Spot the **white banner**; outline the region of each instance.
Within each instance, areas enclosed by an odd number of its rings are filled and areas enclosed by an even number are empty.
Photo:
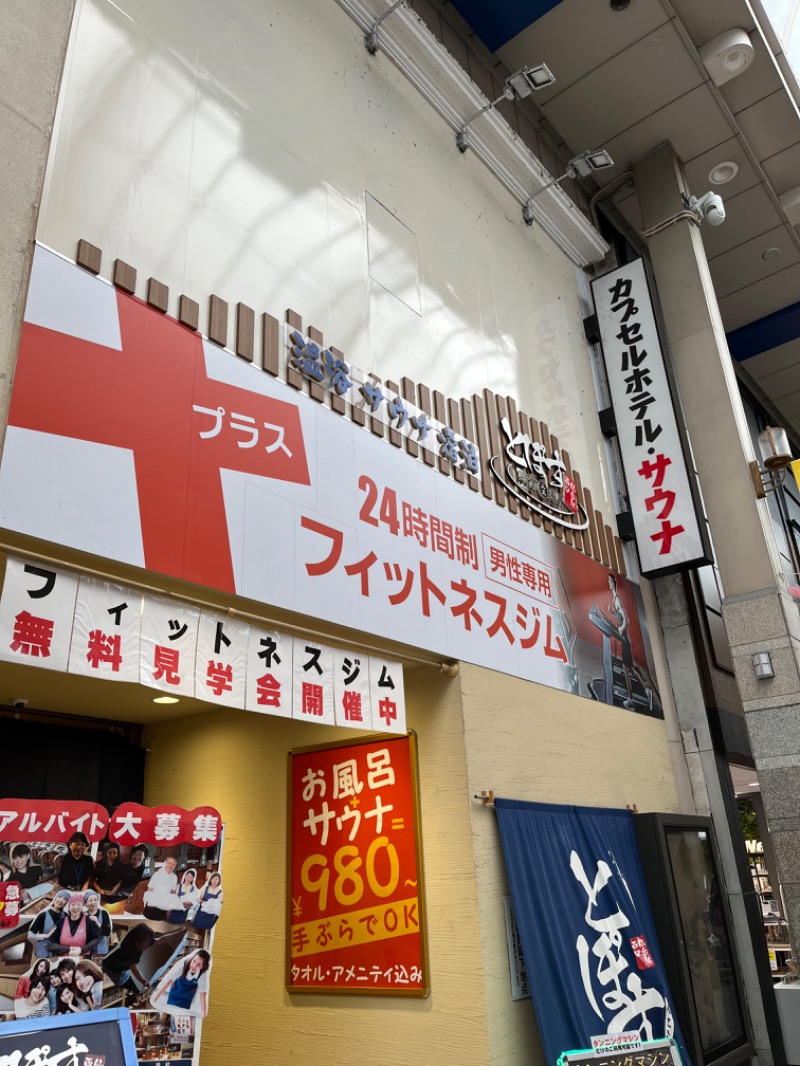
[[[373,711],[373,723],[376,729],[388,732],[402,733],[406,731],[403,671],[400,663],[372,657],[370,661],[370,688]]]
[[[137,683],[140,677],[140,645],[142,594],[124,586],[103,581],[85,575],[80,577],[75,608],[68,669],[71,673]]]
[[[201,612],[198,630],[195,676],[195,697],[233,707],[244,708],[250,626],[236,619],[206,612]]]
[[[335,725],[333,671],[334,673],[334,653],[332,648],[315,642],[296,639],[294,648],[292,705],[294,718],[330,725]]]
[[[0,612],[0,659],[66,672],[68,661],[78,579],[76,575],[36,562],[8,558]]]
[[[247,682],[245,706],[246,710],[288,718],[292,717],[293,652],[294,638],[277,631],[262,630],[251,626],[247,665]]]
[[[370,659],[366,656],[360,656],[356,653],[336,650],[334,654],[334,677],[335,719],[338,726],[371,730],[373,721],[370,685]]]
[[[175,600],[168,600],[146,595],[143,600],[141,644],[140,680],[142,684],[163,690],[171,695],[195,696],[195,662],[200,611]]]
[[[199,610],[177,600],[146,595],[129,587],[9,557],[0,605],[0,659],[43,666],[71,673],[142,684],[169,693],[270,715],[379,732],[406,732],[402,666],[398,663],[332,648],[312,640],[254,626],[233,617]],[[27,606],[39,600],[45,605],[32,615]],[[371,713],[374,701],[382,702],[382,715]]]
[[[704,526],[698,519],[651,299],[642,259],[638,259],[591,282],[631,508],[642,573],[651,576],[709,562]]]

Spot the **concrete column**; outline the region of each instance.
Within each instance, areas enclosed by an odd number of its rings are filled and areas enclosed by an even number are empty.
[[[0,112],[0,143],[4,145],[3,164],[0,173],[0,199],[3,223],[0,229],[0,432],[5,430],[21,322],[27,290],[35,231],[56,105],[75,0],[4,0],[0,7]]]
[[[649,245],[666,326],[667,338],[700,480],[724,592],[723,613],[753,754],[759,777],[767,823],[772,836],[795,957],[800,947],[800,672],[800,614],[787,592],[767,504],[756,499],[747,463],[755,457],[749,435],[703,247],[700,228],[682,220],[649,239]],[[682,210],[681,194],[687,191],[681,169],[669,145],[662,146],[633,167],[645,230],[663,222]],[[752,653],[769,650],[775,671],[774,680],[757,681],[752,667]]]
[[[729,901],[738,956],[747,997],[754,1044],[760,1066],[784,1062],[783,1053],[776,1048],[772,1034],[780,1026],[771,990],[764,998],[759,991],[771,984],[759,904],[753,887],[738,824],[731,825],[731,818],[738,820],[730,775],[723,758],[714,748],[697,660],[683,577],[677,575],[654,581],[674,701],[697,813],[710,816],[714,826],[725,885]]]

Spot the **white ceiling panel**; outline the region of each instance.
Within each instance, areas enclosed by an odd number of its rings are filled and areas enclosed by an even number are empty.
[[[786,418],[790,420],[798,420],[800,423],[800,386],[798,391],[783,397],[778,401],[773,400],[781,413]]]
[[[744,361],[742,364],[756,381],[769,375],[784,369],[800,361],[800,340],[795,339]]]
[[[721,299],[719,305],[725,330],[729,332],[757,319],[765,316],[796,302],[800,291],[800,264],[795,264],[769,277],[755,282],[746,289]]]
[[[673,6],[696,44],[702,45],[720,34],[724,31],[735,27],[743,29],[749,33],[756,27],[747,5],[743,0],[673,0]]]
[[[691,159],[684,167],[689,187],[695,195],[701,195],[711,187],[709,176],[712,168],[726,161],[734,162],[739,168],[736,177],[726,184],[712,187],[725,199],[735,196],[759,183],[760,179],[745,153],[740,141],[736,138],[731,138]]]
[[[564,0],[502,47],[497,53],[512,71],[526,64],[546,62],[558,80],[554,87],[536,92],[537,105],[547,101],[665,23],[667,19],[659,0],[637,0],[623,12],[614,12],[608,3],[589,3],[585,0]]]
[[[778,196],[800,185],[800,143],[796,143],[783,151],[763,161],[762,166]]]
[[[800,391],[800,366],[795,364],[759,379],[759,385],[770,398],[776,401],[780,401]]]
[[[604,64],[542,106],[543,112],[570,145],[577,151],[603,144],[701,83],[701,75],[671,25],[664,25]]]
[[[729,141],[731,130],[706,85],[700,85],[690,92],[650,115],[645,119],[604,143],[616,164],[614,168],[596,175],[602,183],[612,179],[659,144],[670,140],[679,158],[684,159],[695,156],[710,143]]]
[[[782,219],[763,186],[759,184],[736,196],[729,197],[721,190],[726,209],[726,221],[718,227],[703,226],[701,231],[706,254],[710,259],[727,251],[738,245],[772,229],[781,223]],[[700,189],[700,195],[707,190]]]
[[[767,159],[800,140],[800,125],[795,107],[786,92],[778,91],[766,97],[737,115],[737,120],[759,160]]]
[[[779,226],[749,241],[738,245],[729,251],[711,260],[710,267],[714,288],[718,299],[740,290],[760,279],[768,277],[796,262],[800,262],[800,252],[785,226]],[[764,260],[761,255],[767,248],[779,250],[780,254],[775,258]]]
[[[759,32],[755,31],[749,35],[754,48],[754,57],[750,66],[742,73],[720,87],[720,91],[732,111],[738,113],[782,88],[781,79],[765,43]]]

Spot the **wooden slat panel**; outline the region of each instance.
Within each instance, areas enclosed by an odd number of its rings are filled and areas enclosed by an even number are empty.
[[[390,425],[389,430],[389,440],[392,445],[399,448],[403,446],[403,439],[404,433],[395,428]],[[396,383],[392,381],[387,380],[386,384],[387,388],[398,394],[400,391]]]
[[[531,441],[536,442],[543,443],[542,438],[541,429],[538,421],[533,418],[529,418],[530,434]],[[542,518],[542,527],[545,533],[552,534],[553,530],[553,522],[546,518]]]
[[[505,464],[503,460],[504,454],[505,436],[500,426],[501,419],[508,417],[507,397],[495,396],[495,407],[496,417],[494,421],[494,432],[497,443],[493,446],[492,453],[500,458],[501,465],[504,470]],[[503,493],[507,507],[512,514],[518,514],[520,509],[519,503],[513,494],[504,490]]]
[[[519,431],[526,435],[531,439],[531,422],[527,414],[519,411],[518,416]],[[542,528],[543,524],[543,519],[541,515],[527,507],[523,509],[527,511],[531,521],[538,528]]]
[[[462,434],[477,447],[476,433],[471,401],[462,397],[461,404],[461,414]],[[480,485],[480,481],[478,477],[467,472],[467,483],[472,491],[479,491]]]
[[[512,433],[515,434],[520,431],[520,420],[515,401],[511,396],[506,398],[507,415]],[[517,512],[526,521],[530,521],[531,516],[531,512],[529,508],[515,499],[517,507]],[[505,446],[505,438],[500,429],[501,444]],[[505,459],[504,450],[500,451],[503,458],[505,467]]]
[[[120,259],[115,259],[113,267],[112,279],[114,286],[129,294],[133,295],[135,292],[137,276],[137,272],[135,268]]]
[[[303,386],[304,378],[299,372],[289,365],[287,365],[287,383],[293,388],[297,390],[301,390]],[[303,320],[301,316],[291,309],[287,309],[285,317],[288,325],[292,330],[296,330],[302,334],[303,330]]]
[[[492,499],[494,494],[493,484],[494,480],[489,463],[490,455],[490,442],[488,436],[488,428],[486,420],[484,400],[479,394],[473,394],[472,403],[476,437],[476,442],[479,448],[482,474],[481,489],[483,496],[488,499]]]
[[[619,573],[624,576],[627,576],[622,542],[619,537],[615,536],[614,540]]]
[[[240,358],[252,363],[254,359],[255,343],[255,313],[253,309],[242,303],[237,303],[236,310],[235,351]]]
[[[431,392],[429,388],[423,384],[419,384],[417,388],[417,405],[427,416],[432,417],[433,411]],[[436,465],[436,460],[435,451],[422,447],[422,457],[424,464],[433,467]],[[427,440],[430,441],[431,430],[429,432]]]
[[[228,326],[228,304],[217,296],[212,294],[209,299],[208,324],[207,334],[210,340],[223,347],[227,346]]]
[[[616,557],[615,539],[613,531],[609,525],[605,525],[604,528],[605,537],[609,559],[609,564],[611,568],[618,571],[619,567],[618,561]]]
[[[89,242],[82,239],[78,241],[76,256],[76,264],[96,275],[100,272],[102,260],[102,253],[100,249]]]
[[[591,546],[589,528],[575,532],[575,546],[588,555],[591,555]],[[573,471],[573,480],[575,480],[577,501],[580,506],[586,508],[583,490],[580,475],[577,471]],[[583,514],[579,510],[579,515]]]
[[[496,398],[492,391],[488,389],[483,390],[486,427],[490,457],[501,455],[501,449],[499,439],[499,427],[498,427]],[[493,477],[493,492],[495,501],[501,506],[506,507],[507,493],[500,483]]]
[[[407,377],[401,378],[401,394],[404,400],[417,406],[416,393],[416,387],[413,381]],[[414,457],[418,457],[420,449],[416,439],[411,435],[414,433],[413,427],[405,437],[405,447],[408,454]]]
[[[458,401],[448,398],[447,403],[448,416],[447,423],[457,436],[464,436],[463,432],[461,428],[461,421]],[[454,475],[457,482],[463,485],[466,481],[466,475],[460,464],[454,467]]]
[[[606,567],[611,567],[611,560],[608,551],[608,543],[606,535],[606,528],[603,522],[603,517],[601,512],[596,508],[594,513],[596,529],[597,528],[601,560]]]
[[[149,278],[146,287],[146,303],[161,313],[167,313],[168,305],[169,290],[167,286],[153,278]]]
[[[196,332],[199,327],[199,316],[200,310],[199,303],[195,301],[184,294],[179,297],[178,306],[178,321],[186,327]]]
[[[552,445],[548,427],[545,422],[540,422],[540,438],[548,455],[552,450]],[[564,529],[557,523],[552,523],[554,536],[559,540],[563,540],[564,536]]]
[[[274,317],[264,312],[261,317],[262,365],[263,370],[276,378],[279,373],[280,345],[280,322]]]
[[[447,414],[446,401],[444,395],[437,390],[433,390],[433,414],[438,421],[446,425],[447,423]],[[450,462],[439,455],[437,466],[439,471],[448,476],[451,474],[453,468]]]
[[[601,554],[600,539],[598,532],[593,505],[593,499],[590,491],[587,487],[584,491],[585,505],[589,522],[589,529],[591,544],[591,553],[594,559],[599,560],[602,558]]]
[[[329,393],[330,402],[330,406],[333,411],[341,415],[345,414],[347,407],[344,397],[340,395],[332,388]],[[333,356],[339,360],[344,360],[344,354],[337,348],[331,346],[330,350]]]
[[[321,404],[324,403],[326,390],[323,385],[314,381],[307,379],[308,391],[308,395],[316,402]],[[308,335],[309,339],[317,344],[322,348],[324,345],[324,341],[322,332],[311,325],[308,330]]]
[[[369,415],[369,425],[372,433],[377,436],[384,437],[385,429],[385,425],[378,416]],[[373,374],[371,374],[367,377],[376,385],[381,385],[381,379]]]
[[[565,527],[559,526],[561,533],[560,540],[562,536],[567,545],[572,546],[573,544],[573,538],[572,531]],[[551,447],[553,451],[559,450],[559,454],[561,454],[558,445],[558,438],[551,434]],[[564,461],[563,455],[561,455],[562,461]]]

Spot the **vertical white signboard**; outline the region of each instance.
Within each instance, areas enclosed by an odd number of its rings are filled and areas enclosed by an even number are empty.
[[[710,562],[710,549],[704,522],[699,520],[692,480],[684,456],[683,445],[643,262],[640,258],[591,282],[625,475],[641,568],[644,575],[652,576]]]

